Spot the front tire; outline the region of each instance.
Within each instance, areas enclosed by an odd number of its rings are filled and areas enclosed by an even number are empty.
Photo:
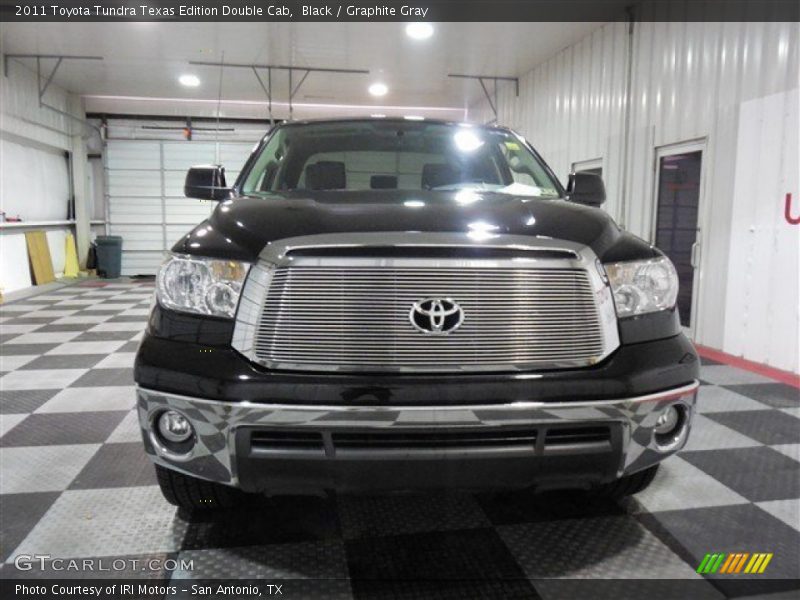
[[[233,508],[241,504],[244,494],[239,490],[220,484],[185,475],[159,465],[155,465],[158,483],[165,499],[172,504],[189,511],[221,509]]]
[[[640,492],[647,488],[652,482],[658,470],[659,465],[655,465],[646,469],[618,479],[609,483],[594,488],[591,492],[593,497],[612,500],[620,500],[626,497]]]

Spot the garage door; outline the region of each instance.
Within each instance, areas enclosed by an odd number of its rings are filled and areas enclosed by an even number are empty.
[[[123,236],[122,275],[151,275],[156,273],[166,251],[183,235],[209,215],[214,206],[214,202],[189,199],[182,194],[186,171],[192,165],[218,163],[225,165],[228,183],[234,181],[253,147],[252,142],[198,142],[123,140],[110,140],[107,146],[107,168],[109,219],[110,234]]]

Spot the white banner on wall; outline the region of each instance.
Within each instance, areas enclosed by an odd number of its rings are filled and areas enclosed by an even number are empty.
[[[798,341],[800,325],[800,224],[786,217],[786,194],[795,199],[791,215],[800,214],[800,154],[799,92],[795,89],[742,103],[740,108],[731,233],[729,274],[726,299],[725,352],[788,371],[800,372]]]

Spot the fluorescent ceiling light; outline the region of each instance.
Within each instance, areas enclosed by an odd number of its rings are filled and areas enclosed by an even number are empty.
[[[417,208],[424,207],[425,205],[424,201],[418,200],[408,200],[404,202],[405,207]]]
[[[431,24],[424,22],[418,22],[414,23],[410,23],[407,25],[405,30],[407,35],[413,39],[420,40],[429,38],[434,34],[434,29]]]
[[[188,74],[184,74],[179,77],[179,83],[184,86],[189,87],[198,87],[200,84],[200,79],[196,75]]]
[[[404,116],[404,119],[411,121],[423,121],[424,117],[423,116],[413,115],[406,115],[408,116]]]
[[[388,88],[386,84],[377,82],[370,85],[368,89],[369,93],[373,96],[379,97],[388,94]]]

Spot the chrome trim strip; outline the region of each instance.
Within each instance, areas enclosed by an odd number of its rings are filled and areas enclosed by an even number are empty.
[[[636,404],[646,402],[661,402],[676,399],[696,392],[699,387],[699,380],[694,380],[691,384],[663,391],[637,396],[606,400],[597,400],[573,402],[558,402],[524,401],[502,404],[422,406],[409,405],[403,406],[394,405],[390,406],[373,405],[369,406],[343,405],[313,405],[270,403],[262,403],[246,401],[234,402],[200,398],[158,391],[136,385],[137,390],[152,394],[172,397],[198,404],[205,404],[231,410],[239,408],[245,409],[258,408],[270,410],[282,410],[296,412],[308,411],[315,413],[325,412],[332,413],[366,413],[406,411],[415,411],[434,412],[440,414],[450,411],[456,412],[471,411],[506,411],[540,409],[550,409],[595,408],[625,404]],[[365,422],[365,427],[370,424]]]

